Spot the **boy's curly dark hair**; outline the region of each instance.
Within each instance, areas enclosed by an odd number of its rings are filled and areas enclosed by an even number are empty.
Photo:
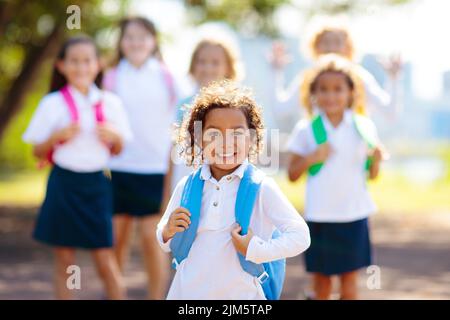
[[[262,148],[263,132],[264,127],[261,113],[261,109],[254,99],[250,89],[243,87],[239,87],[235,82],[227,80],[220,80],[212,83],[208,86],[201,89],[199,93],[195,98],[192,104],[188,106],[180,129],[176,138],[176,142],[180,148],[179,152],[189,166],[202,164],[202,137],[195,136],[194,130],[196,123],[200,123],[202,131],[204,127],[204,121],[209,111],[220,108],[227,108],[238,109],[242,111],[246,118],[248,127],[251,133],[251,139],[250,154],[251,160],[259,154]]]

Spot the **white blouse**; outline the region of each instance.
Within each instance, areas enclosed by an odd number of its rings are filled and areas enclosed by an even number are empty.
[[[125,59],[121,60],[116,71],[116,80],[114,92],[118,94],[123,101],[134,137],[133,141],[126,145],[122,153],[110,161],[110,168],[114,170],[136,173],[163,173],[167,172],[171,142],[171,133],[176,113],[175,105],[172,105],[170,91],[161,70],[161,63],[155,58],[151,58],[140,68],[135,67]]]
[[[126,143],[131,140],[132,135],[124,109],[120,100],[116,95],[101,90],[94,85],[92,85],[87,95],[84,95],[75,88],[71,86],[68,86],[76,104],[79,116],[80,132],[72,139],[56,147],[53,154],[53,161],[59,166],[66,169],[78,172],[92,172],[101,170],[107,167],[107,164],[111,156],[109,148],[99,140],[96,131],[97,122],[96,121],[94,104],[101,99],[103,100],[103,111],[107,122],[112,123],[120,133],[124,139]],[[68,107],[60,92],[54,92],[45,96],[40,102],[27,129],[22,137],[25,142],[33,144],[39,144],[45,142],[55,131],[66,127],[72,123],[71,115]]]
[[[209,166],[203,165],[200,178],[205,180],[199,225],[197,235],[187,258],[180,263],[166,299],[265,299],[263,290],[257,279],[243,270],[239,262],[238,256],[231,239],[231,232],[235,219],[234,207],[239,184],[248,162],[245,162],[232,173],[224,177],[218,181],[212,177]],[[306,250],[310,244],[309,230],[305,222],[281,191],[272,178],[265,176],[251,217],[250,226],[254,233],[248,248],[246,259],[255,263],[262,263],[297,255]],[[164,251],[169,252],[171,239],[165,244],[162,239],[162,231],[174,209],[180,206],[182,193],[187,176],[178,183],[167,208],[157,228],[157,238]],[[281,231],[282,235],[276,239],[271,239],[272,233],[275,227]]]
[[[306,221],[321,222],[349,222],[364,218],[375,212],[376,207],[368,192],[367,187],[366,171],[364,169],[368,151],[367,145],[359,135],[354,125],[353,112],[349,110],[345,112],[344,118],[337,128],[333,127],[326,116],[322,114],[324,125],[332,151],[331,155],[325,162],[319,173],[313,176],[308,176],[306,188],[305,217]],[[315,151],[317,147],[314,137],[310,121],[302,120],[296,125],[287,145],[289,151],[299,155],[305,156]],[[376,127],[372,126],[373,136],[376,137]]]

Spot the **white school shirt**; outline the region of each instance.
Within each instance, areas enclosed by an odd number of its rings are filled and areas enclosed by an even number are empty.
[[[393,80],[388,78],[385,89],[380,86],[374,76],[362,66],[355,64],[355,71],[360,78],[364,86],[364,91],[366,98],[366,107],[369,114],[380,114],[389,119],[394,119],[401,111],[401,93],[399,89],[399,79]],[[283,74],[278,70],[272,70],[273,76],[269,78],[270,84],[271,104],[277,112],[282,114],[291,113],[299,108],[300,102],[300,88],[303,78],[301,73],[294,78],[285,91],[283,87]],[[303,118],[306,114],[304,108],[301,108],[300,113]]]
[[[89,90],[88,94],[84,95],[72,86],[68,86],[73,97],[79,116],[80,132],[72,139],[60,145],[56,146],[53,155],[53,159],[54,163],[63,168],[77,172],[92,172],[102,170],[106,167],[110,157],[111,157],[109,148],[103,143],[99,139],[96,132],[97,121],[95,115],[95,110],[94,105],[101,99],[103,102],[103,110],[106,121],[114,125],[119,132],[126,143],[132,139],[132,134],[120,99],[114,94],[100,90],[97,86],[92,85]],[[72,123],[72,118],[68,107],[60,92],[59,91],[48,94],[44,97],[39,104],[28,127],[22,137],[24,141],[35,145],[45,142],[55,131],[66,127]]]
[[[305,220],[315,222],[350,222],[365,218],[376,211],[376,207],[367,190],[366,173],[364,169],[367,157],[368,147],[356,130],[353,119],[353,111],[347,110],[342,121],[335,129],[325,115],[321,113],[327,135],[327,139],[332,149],[331,155],[324,163],[320,171],[315,176],[308,176],[306,188]],[[289,151],[302,156],[310,154],[317,149],[310,121],[301,120],[296,126],[288,141],[287,147]],[[371,123],[374,136],[376,136],[376,127]]]
[[[125,59],[121,60],[117,67],[116,76],[115,91],[123,101],[130,123],[134,138],[124,149],[120,155],[112,159],[109,166],[113,170],[136,173],[144,173],[148,174],[159,173],[166,173],[168,167],[169,155],[172,141],[171,132],[175,118],[176,110],[175,106],[171,104],[171,98],[167,84],[164,79],[161,69],[161,63],[154,57],[148,59],[146,63],[139,68],[135,67]]]
[[[234,205],[240,181],[248,164],[247,160],[232,173],[223,177],[218,181],[212,177],[209,165],[203,165],[201,169],[201,179],[205,180],[198,231],[187,258],[179,264],[168,294],[167,299],[195,299],[201,300],[232,299],[265,299],[263,290],[257,279],[243,270],[239,262],[237,252],[232,243],[231,232],[235,219]],[[246,259],[257,264],[297,255],[306,250],[310,244],[309,229],[303,219],[283,194],[272,178],[264,177],[253,211],[249,227],[253,230],[254,235],[249,244]],[[167,208],[157,228],[157,238],[163,250],[169,253],[171,240],[164,243],[162,237],[162,230],[173,210],[180,206],[182,193],[187,177],[178,183]],[[270,239],[275,226],[283,233],[278,239]]]

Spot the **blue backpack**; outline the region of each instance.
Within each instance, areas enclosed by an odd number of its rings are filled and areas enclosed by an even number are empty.
[[[181,200],[181,206],[189,210],[191,214],[191,223],[188,229],[182,232],[176,233],[171,242],[170,247],[173,255],[172,266],[175,270],[188,255],[198,229],[204,182],[200,177],[201,168],[189,175],[185,185]],[[271,300],[278,300],[280,297],[285,276],[286,259],[282,259],[260,264],[256,264],[247,260],[239,253],[237,253],[239,258],[240,263],[244,271],[257,278],[263,289],[266,299]],[[247,233],[250,220],[253,209],[263,177],[263,173],[251,164],[249,164],[241,180],[238,191],[235,206],[235,213],[236,221],[242,227],[241,234],[244,235]],[[276,229],[271,238],[277,238],[281,233]]]

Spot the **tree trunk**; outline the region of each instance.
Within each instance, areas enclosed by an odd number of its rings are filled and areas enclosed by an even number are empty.
[[[64,29],[64,25],[57,24],[52,32],[50,33],[42,44],[38,46],[34,46],[29,50],[24,62],[22,70],[11,86],[6,96],[0,105],[0,140],[1,140],[8,124],[14,116],[23,106],[23,101],[27,93],[34,83],[46,58],[55,54],[60,44]]]
[[[7,26],[11,21],[14,17],[14,13],[25,5],[25,1],[21,0],[23,1],[16,1],[12,2],[6,1],[1,1],[0,4],[0,35],[4,36],[3,35]]]

